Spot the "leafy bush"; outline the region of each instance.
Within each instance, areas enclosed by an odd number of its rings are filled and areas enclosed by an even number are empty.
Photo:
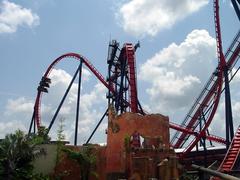
[[[89,145],[84,145],[79,151],[75,151],[67,148],[63,149],[63,150],[67,155],[69,158],[77,162],[80,166],[80,168],[81,180],[88,180],[90,175],[91,174],[95,176],[96,177],[98,176],[96,172],[94,170],[96,163],[96,156],[94,153],[95,148],[94,147],[93,145],[87,144]]]
[[[33,175],[33,168],[32,161],[37,157],[45,153],[42,149],[38,149],[36,148],[36,144],[31,141],[22,131],[18,130],[13,134],[10,134],[6,135],[4,139],[0,142],[0,179],[4,179],[8,180],[15,179],[32,179]]]

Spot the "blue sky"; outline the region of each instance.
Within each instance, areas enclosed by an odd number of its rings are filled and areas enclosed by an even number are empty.
[[[38,0],[34,1],[24,0],[13,1],[3,0],[0,4],[0,43],[1,59],[0,64],[1,70],[0,85],[0,138],[18,128],[27,131],[32,113],[37,87],[42,75],[52,61],[64,53],[73,52],[81,54],[88,58],[101,73],[106,77],[107,69],[106,61],[108,44],[110,39],[115,39],[122,44],[126,42],[136,43],[139,39],[141,47],[137,52],[138,86],[139,98],[145,108],[148,112],[167,114],[173,122],[180,123],[216,65],[217,60],[215,54],[215,36],[213,18],[213,8],[212,1],[206,0],[185,0],[181,1],[153,0],[120,0],[83,1],[71,0],[67,1],[59,0]],[[85,69],[83,75],[82,99],[79,130],[79,143],[83,142],[89,135],[94,126],[104,112],[107,102],[105,98],[106,89],[100,85],[89,71]],[[47,125],[74,71],[77,67],[77,62],[73,61],[60,63],[52,73],[53,83],[49,94],[43,97],[42,106],[43,123]],[[228,47],[239,28],[239,22],[229,0],[220,0],[223,45],[224,50]],[[65,132],[68,140],[73,141],[73,136],[76,88],[75,84],[60,116],[65,119]],[[216,128],[218,123],[223,120],[223,105],[221,104],[213,126],[212,132],[223,136],[224,127]],[[240,111],[239,96],[237,83],[233,84],[233,105],[234,112]],[[106,120],[93,140],[99,142],[104,142],[104,130],[106,126]],[[56,133],[57,122],[52,131],[53,139]],[[237,120],[240,116],[234,113]]]

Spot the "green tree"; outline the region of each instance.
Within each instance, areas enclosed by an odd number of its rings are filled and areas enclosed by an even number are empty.
[[[62,150],[64,146],[64,142],[63,141],[65,140],[64,127],[65,127],[64,122],[65,119],[64,118],[60,118],[59,121],[59,123],[57,133],[57,155],[56,162],[57,164],[60,160]]]
[[[96,162],[95,147],[92,145],[89,144],[87,145],[82,146],[80,150],[78,151],[76,151],[66,148],[62,150],[67,154],[69,158],[77,162],[80,166],[81,180],[88,180],[90,176],[90,174],[95,175],[93,176],[97,177],[97,173],[94,171],[95,165],[96,167]]]
[[[13,179],[29,179],[33,176],[32,172],[33,168],[32,161],[37,157],[43,153],[42,149],[37,149],[35,144],[30,141],[29,140],[28,136],[23,133],[22,131],[18,130],[15,133],[6,135],[4,139],[0,142],[0,179],[12,180]]]
[[[64,141],[65,139],[64,129],[65,125],[64,124],[65,118],[61,118],[60,117],[59,122],[57,133],[57,141],[60,142]]]
[[[38,128],[38,132],[37,137],[38,137],[42,139],[42,143],[44,144],[48,144],[49,143],[51,139],[48,134],[48,130],[49,132],[48,128],[45,127],[45,126],[41,126]]]
[[[33,133],[28,135],[28,139],[31,141],[32,141],[33,144],[39,144],[37,145],[44,144],[49,144],[51,139],[48,134],[48,128],[47,128],[44,126],[40,126],[38,129],[38,130],[37,134],[35,134]]]

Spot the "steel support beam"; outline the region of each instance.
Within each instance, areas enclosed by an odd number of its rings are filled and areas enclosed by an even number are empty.
[[[95,133],[101,123],[106,115],[107,115],[108,111],[108,109],[107,109],[100,120],[95,128],[88,139],[85,144],[88,144],[90,141],[92,137]]]
[[[119,57],[123,59],[120,59],[121,65],[121,72],[120,77],[121,75],[120,82],[119,92],[117,92],[118,94],[115,106],[116,111],[117,113],[120,109],[121,114],[122,113],[124,112],[124,106],[123,108],[124,104],[123,104],[124,102],[123,97],[124,81],[124,77],[126,77],[127,76],[126,71],[126,58],[122,56]]]
[[[238,18],[240,22],[240,9],[239,8],[240,4],[240,0],[231,0],[233,6],[238,17]],[[239,5],[238,6],[238,4],[239,4]]]
[[[226,145],[227,149],[228,149],[231,142],[234,136],[233,123],[232,113],[231,100],[230,88],[229,83],[228,72],[228,68],[226,65],[224,68],[225,90],[225,113],[226,129]]]
[[[60,110],[68,94],[75,79],[81,67],[80,65],[79,65],[69,85],[62,99],[61,100],[61,101],[52,119],[48,128],[48,134],[51,129],[52,125],[53,125]]]
[[[31,120],[29,128],[28,135],[30,135],[32,129],[32,126],[34,125],[34,129],[35,129],[35,121],[34,121],[34,116],[35,116],[35,108],[34,108],[34,111]],[[35,130],[34,130],[35,131]],[[34,133],[35,133],[35,132]]]
[[[76,147],[77,143],[78,127],[79,115],[80,99],[81,88],[81,84],[82,68],[82,63],[83,63],[81,59],[80,64],[79,75],[78,79],[79,77],[78,82],[78,92],[77,101],[76,116],[75,129],[75,133],[74,144]]]

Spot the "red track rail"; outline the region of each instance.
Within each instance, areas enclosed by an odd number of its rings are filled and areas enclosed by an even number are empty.
[[[131,112],[137,113],[138,111],[137,89],[135,66],[135,50],[133,45],[129,43],[126,43],[123,48],[124,52],[124,57],[126,57],[127,58],[129,74],[130,94],[129,92],[130,98],[130,103],[129,101]],[[51,63],[44,75],[44,77],[48,78],[50,73],[57,63],[66,58],[71,58],[76,59],[83,62],[86,66],[100,81],[100,82],[112,92],[114,92],[115,91],[113,87],[114,86],[109,86],[109,85],[99,71],[91,64],[89,60],[83,56],[75,53],[68,53],[59,57]],[[39,90],[35,101],[34,112],[35,112],[34,117],[37,127],[38,128],[40,127],[41,123],[40,110],[41,104],[41,100],[42,92],[40,91]]]
[[[100,81],[103,85],[109,89],[110,89],[110,91],[114,92],[114,88],[109,86],[107,82],[106,82],[104,78],[98,70],[92,65],[88,59],[81,55],[74,53],[68,53],[59,57],[55,60],[52,63],[48,68],[44,75],[44,77],[49,77],[49,75],[51,71],[56,65],[57,63],[66,58],[71,58],[76,59],[83,62],[86,66]],[[41,125],[41,119],[40,114],[41,100],[42,92],[40,91],[38,91],[37,96],[35,101],[34,110],[34,118],[38,129]]]
[[[169,127],[172,129],[174,129],[180,132],[181,132],[185,133],[189,135],[197,136],[201,133],[198,131],[194,131],[183,127],[177,124],[170,122],[169,123]],[[208,134],[210,135],[205,134],[206,139],[209,140],[222,144],[224,144],[225,146],[226,142],[225,139],[221,137],[213,135]]]
[[[195,113],[190,121],[186,126],[187,129],[195,129],[196,124],[203,111],[204,108],[207,107],[211,106],[216,104],[216,100],[215,102],[216,97],[215,94],[218,93],[219,89],[219,84],[223,83],[218,80],[222,78],[220,77],[221,78],[217,78],[217,79],[211,88],[211,89],[208,90],[208,93],[203,100],[198,108],[195,112]],[[176,148],[178,148],[182,146],[184,142],[185,137],[186,138],[188,134],[186,133],[182,133],[178,139],[178,140],[174,146]],[[213,110],[209,113],[216,113]]]
[[[124,45],[126,56],[128,64],[129,75],[130,93],[130,106],[131,112],[137,113],[138,111],[138,107],[137,90],[137,82],[135,68],[136,70],[135,63],[135,50],[133,44],[128,43]]]
[[[190,110],[187,115],[183,122],[179,125],[178,126],[185,128],[187,127],[187,122],[191,122],[191,120],[195,118],[197,123],[197,116],[196,114],[197,110],[195,109],[203,109],[202,102],[206,102],[206,96],[208,96],[210,90],[211,92],[213,88],[214,90],[213,86],[216,86],[217,82],[215,79],[215,73],[213,73],[209,80],[206,84],[203,90]],[[229,74],[233,69],[233,68],[236,64],[237,61],[240,57],[239,55],[240,51],[240,32],[239,30],[227,51],[225,55],[225,59],[227,59],[227,65],[229,70]],[[180,133],[183,131],[179,131],[177,130],[171,141],[171,144],[175,147],[177,148],[181,147],[183,146],[186,141],[187,140],[183,140],[186,139],[191,135],[186,132],[182,132],[188,135],[180,137],[178,137]],[[176,143],[180,140],[179,139],[181,140],[180,145],[178,143],[178,147]],[[211,108],[211,104],[210,106],[208,105],[209,108]],[[192,125],[196,127],[196,124]],[[214,71],[217,72],[217,69]],[[193,130],[196,128],[192,128]],[[235,71],[234,75],[236,73]],[[181,139],[183,137],[184,139]]]
[[[200,119],[204,109],[205,108],[210,105],[211,105],[211,110],[205,120],[205,123],[197,136],[195,136],[188,146],[186,148],[183,153],[181,157],[183,157],[188,153],[189,153],[202,137],[206,136],[206,131],[211,123],[217,109],[222,89],[223,79],[223,69],[226,64],[225,58],[222,52],[222,46],[221,33],[219,15],[219,7],[218,0],[214,0],[214,19],[215,23],[216,39],[217,48],[218,60],[218,64],[217,79],[201,103],[201,104],[195,112],[194,115],[186,127],[188,129],[195,129],[197,120]],[[184,133],[183,132],[174,147],[177,148],[181,146],[184,140],[188,135],[189,134]]]
[[[236,162],[238,157],[240,153],[240,126],[239,126],[237,131],[231,144],[226,155],[219,168],[218,171],[220,171],[224,173],[228,173],[232,170],[233,170],[235,163]],[[216,177],[214,177],[210,179],[213,180],[220,180],[220,178]]]
[[[223,172],[230,172],[233,168],[238,157],[240,153],[240,126],[239,126],[234,138],[226,155],[221,165],[220,164],[220,168],[219,170]]]

